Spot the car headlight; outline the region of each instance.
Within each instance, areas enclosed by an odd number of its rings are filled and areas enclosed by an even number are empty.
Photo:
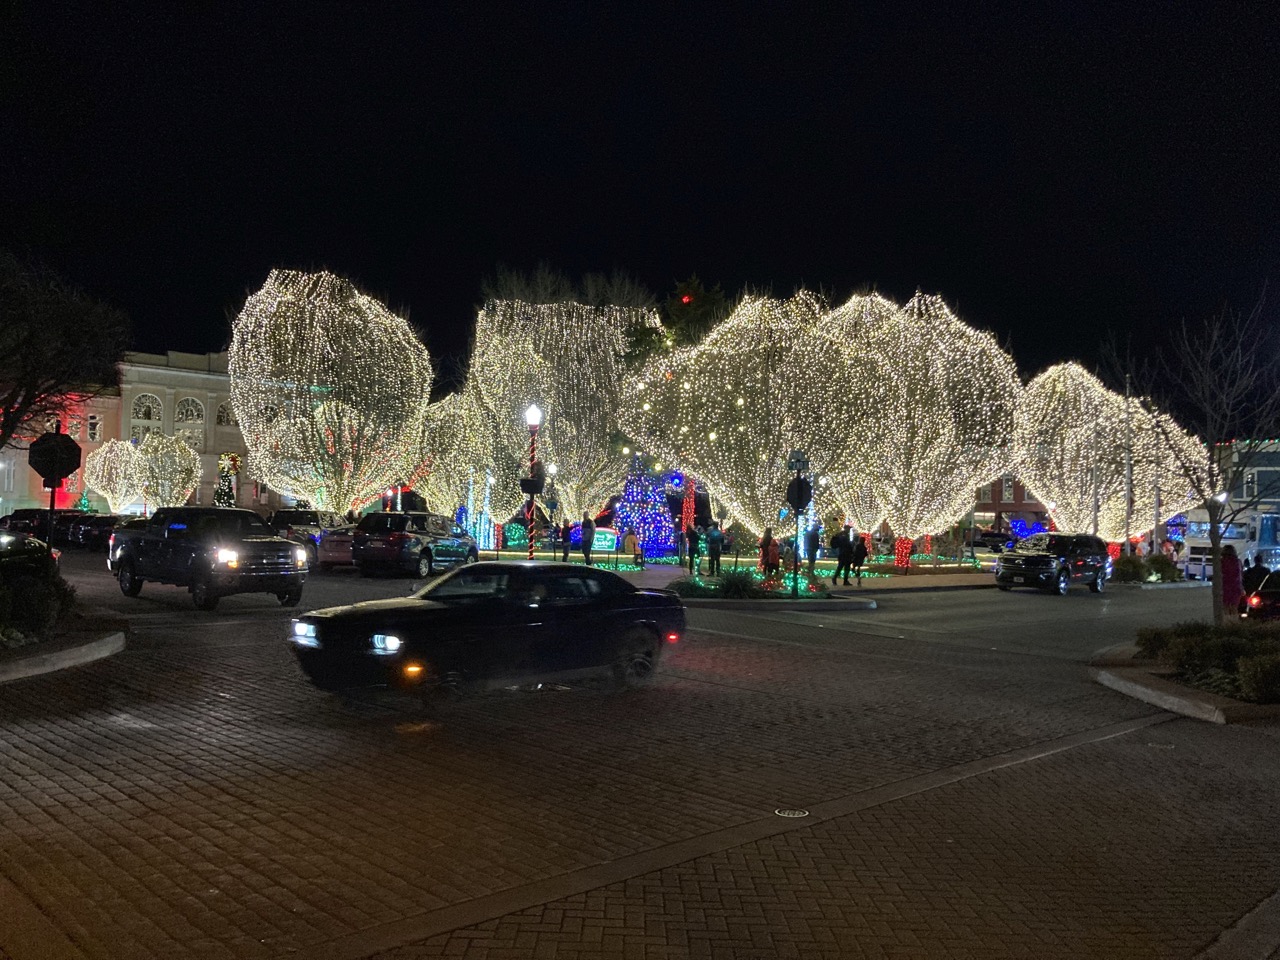
[[[306,567],[307,563],[307,553],[305,549],[301,548],[297,548],[295,551],[295,562],[297,567]]]
[[[391,655],[399,652],[402,646],[402,640],[398,637],[393,635],[379,634],[374,634],[371,639],[374,653],[380,655]]]
[[[298,646],[315,647],[321,646],[318,639],[316,624],[294,620],[292,626],[293,640]]]
[[[217,562],[233,568],[238,565],[238,555],[237,551],[231,549],[221,548],[217,551],[216,558]]]

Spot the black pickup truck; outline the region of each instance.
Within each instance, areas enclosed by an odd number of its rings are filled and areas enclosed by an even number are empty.
[[[113,535],[111,567],[125,596],[137,596],[146,581],[189,587],[195,605],[202,610],[213,610],[221,596],[240,593],[262,592],[275,594],[283,606],[292,607],[300,601],[308,567],[305,549],[278,536],[254,511],[211,507],[159,508],[146,524],[118,528]]]

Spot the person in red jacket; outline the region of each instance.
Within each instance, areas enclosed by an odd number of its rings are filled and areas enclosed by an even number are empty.
[[[1225,619],[1232,620],[1238,616],[1240,602],[1244,595],[1241,564],[1233,545],[1227,545],[1223,550],[1221,561],[1223,612]]]

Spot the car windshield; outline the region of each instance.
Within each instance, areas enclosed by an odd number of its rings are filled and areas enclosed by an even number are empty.
[[[405,514],[385,513],[374,513],[363,516],[355,528],[362,533],[383,533],[402,532],[406,529],[408,518]]]
[[[433,582],[422,589],[415,596],[422,599],[444,602],[470,602],[487,599],[507,597],[510,584],[510,574],[506,571],[485,571],[461,570]]]
[[[214,533],[229,537],[252,536],[271,536],[275,533],[258,515],[247,511],[229,511],[225,513],[211,513],[198,515],[192,525],[198,533]]]
[[[1044,533],[1046,534],[1036,534],[1018,541],[1015,548],[1018,552],[1035,553],[1045,553],[1060,554],[1066,552],[1070,545],[1070,538]]]
[[[277,526],[286,525],[303,525],[320,526],[320,520],[317,512],[308,510],[291,510],[287,511],[278,511],[273,518]]]

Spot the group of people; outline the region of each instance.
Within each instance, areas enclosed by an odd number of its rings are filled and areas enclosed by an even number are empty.
[[[587,512],[584,512],[580,525],[582,537],[580,546],[586,566],[592,566],[592,551],[596,529],[594,521]],[[562,561],[567,562],[569,558],[573,525],[566,517],[560,529],[560,538],[562,550]]]
[[[1229,544],[1223,547],[1221,561],[1223,609],[1228,617],[1233,616],[1243,598],[1261,588],[1271,571],[1265,564],[1263,555],[1259,553],[1255,555],[1252,565],[1245,559],[1242,566],[1241,561],[1233,545]]]
[[[705,552],[708,564],[707,576],[719,576],[721,572],[721,557],[725,543],[725,538],[717,521],[713,520],[705,527],[691,523],[686,526],[683,537],[689,572],[694,575],[700,572],[701,558]]]

